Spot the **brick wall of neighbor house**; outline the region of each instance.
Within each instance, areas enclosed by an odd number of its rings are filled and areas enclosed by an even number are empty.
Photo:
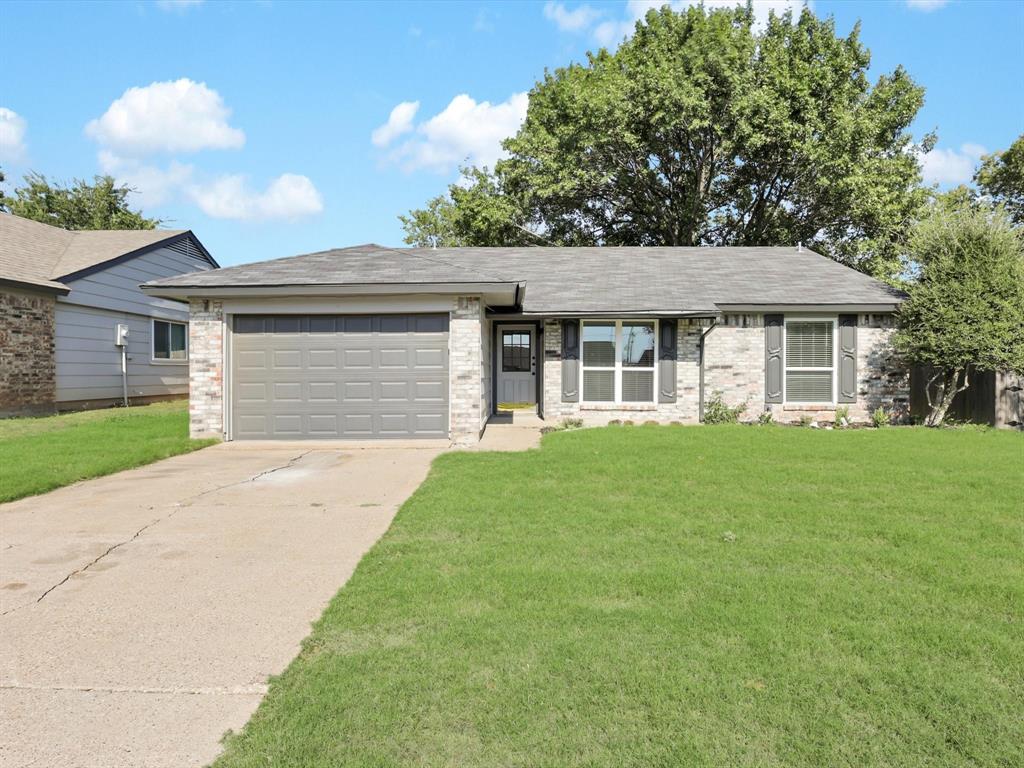
[[[718,393],[728,406],[748,405],[740,419],[753,422],[766,409],[772,410],[776,422],[797,423],[804,415],[829,422],[835,418],[835,407],[825,406],[818,409],[764,403],[765,375],[764,325],[762,315],[729,315],[723,317],[707,337],[705,367],[705,402]],[[585,424],[601,424],[616,420],[694,423],[698,421],[699,399],[699,338],[709,320],[680,320],[678,326],[677,403],[610,407],[563,403],[561,396],[561,321],[550,320],[545,323],[544,343],[545,353],[543,391],[546,420],[557,422],[568,417],[582,418]],[[876,408],[883,407],[898,421],[907,418],[909,403],[909,373],[898,362],[890,345],[894,329],[891,315],[860,315],[858,326],[858,402],[849,405],[851,421],[867,421]]]
[[[6,288],[0,291],[0,416],[45,413],[54,411],[55,395],[55,298],[49,295]]]
[[[222,301],[193,299],[190,304],[189,347],[190,415],[190,433],[193,438],[222,437],[224,430],[224,338]]]
[[[484,383],[487,373],[484,364],[485,322],[483,305],[479,297],[460,296],[455,298],[451,313],[449,347],[450,406],[451,441],[457,445],[473,444],[478,440],[488,414],[485,405]]]

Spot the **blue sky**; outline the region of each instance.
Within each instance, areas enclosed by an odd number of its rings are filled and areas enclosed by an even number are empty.
[[[445,189],[461,160],[492,163],[501,137],[515,131],[525,109],[525,94],[545,70],[580,60],[600,43],[615,44],[648,2],[380,3],[140,1],[113,3],[0,3],[0,161],[10,184],[30,169],[64,180],[108,171],[141,190],[135,202],[171,227],[193,229],[221,263],[226,265],[372,241],[400,246],[402,233],[397,216]],[[1005,148],[1024,128],[1024,2],[913,0],[834,2],[816,0],[811,5],[818,15],[833,15],[842,35],[860,18],[875,77],[901,64],[927,89],[925,105],[914,127],[917,137],[936,129],[940,143],[925,167],[927,178],[945,187],[968,178],[980,152]],[[757,2],[757,13],[791,4],[792,0]]]

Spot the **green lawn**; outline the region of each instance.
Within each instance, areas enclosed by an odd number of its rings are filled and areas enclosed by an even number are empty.
[[[183,400],[124,409],[108,409],[66,414],[49,417],[0,420],[0,503],[40,493],[81,480],[111,473],[203,447],[216,441],[189,440],[187,405]]]
[[[1024,435],[990,431],[899,429],[830,432],[772,427],[643,427],[584,430],[547,435],[540,450],[517,454],[459,453],[444,455],[315,626],[300,655],[278,679],[244,732],[229,737],[217,768],[249,766],[814,766],[1024,766]]]

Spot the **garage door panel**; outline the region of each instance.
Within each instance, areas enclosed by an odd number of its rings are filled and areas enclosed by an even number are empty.
[[[338,351],[335,349],[318,349],[309,349],[307,359],[307,364],[310,369],[327,370],[333,370],[338,368]]]
[[[308,400],[312,403],[338,403],[338,396],[339,386],[338,382],[330,381],[310,381],[308,384]]]
[[[316,315],[312,316],[237,316],[234,321],[232,380],[232,434],[237,439],[271,438],[290,439],[313,438],[446,437],[448,433],[448,315]]]
[[[273,397],[274,403],[293,402],[304,402],[302,382],[275,382],[273,386]]]
[[[378,366],[383,369],[394,368],[404,369],[409,367],[410,354],[408,350],[403,348],[389,348],[379,349]]]
[[[296,349],[274,349],[272,352],[272,368],[275,370],[297,370],[302,368],[302,354],[300,350]]]
[[[446,357],[445,350],[430,348],[416,348],[414,355],[414,365],[416,369],[420,369],[441,370],[446,368]]]
[[[373,402],[374,396],[373,385],[373,381],[346,381],[342,383],[344,394],[343,402],[346,404],[365,403],[369,403]]]

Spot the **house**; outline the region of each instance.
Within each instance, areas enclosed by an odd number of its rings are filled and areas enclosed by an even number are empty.
[[[191,433],[228,439],[443,438],[458,444],[474,443],[501,402],[534,403],[546,422],[576,417],[591,425],[617,420],[696,423],[712,396],[731,404],[746,403],[746,420],[770,409],[778,421],[834,417],[837,406],[847,407],[853,420],[865,420],[877,406],[902,412],[907,408],[907,375],[891,355],[892,316],[903,295],[879,281],[801,248],[677,248],[671,247],[396,249],[364,245],[162,279],[142,286],[147,295],[191,302]]]
[[[143,293],[138,284],[152,279],[219,266],[191,231],[176,230],[70,231],[0,212],[0,417],[104,406],[121,401],[126,383],[131,403],[185,395],[188,391],[188,305]],[[122,375],[122,349],[115,344],[118,326],[126,326],[126,376]]]

